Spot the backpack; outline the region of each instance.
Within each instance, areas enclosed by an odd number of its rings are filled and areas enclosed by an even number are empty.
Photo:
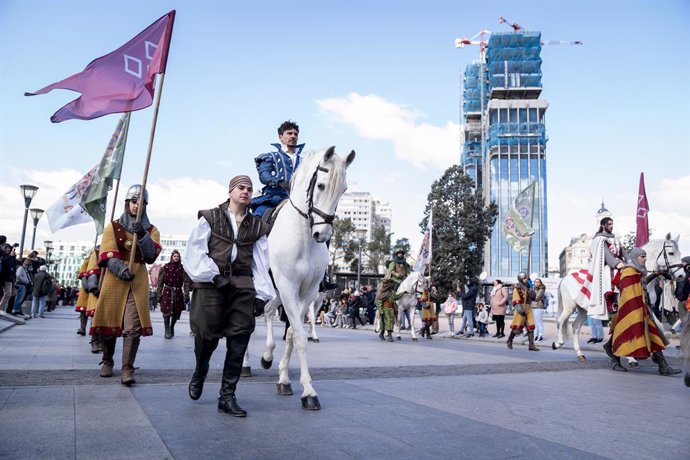
[[[53,286],[52,279],[50,276],[46,276],[46,277],[43,281],[41,286],[40,291],[41,296],[47,296],[51,291]]]
[[[542,299],[544,309],[548,308],[549,302],[549,297],[551,296],[544,295],[544,297]]]

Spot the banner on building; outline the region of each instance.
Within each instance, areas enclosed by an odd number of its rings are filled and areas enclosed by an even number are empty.
[[[535,183],[534,181],[530,185],[520,192],[508,210],[505,222],[504,229],[507,243],[516,251],[520,252],[529,246],[531,238],[534,233],[533,224],[534,205]]]

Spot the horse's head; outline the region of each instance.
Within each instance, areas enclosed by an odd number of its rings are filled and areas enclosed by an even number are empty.
[[[647,253],[647,260],[646,267],[648,271],[668,272],[677,280],[682,280],[685,276],[685,272],[682,267],[681,254],[678,245],[679,236],[672,238],[669,232],[663,240],[653,240],[646,244],[643,248]]]
[[[346,169],[354,160],[356,152],[352,151],[344,159],[335,154],[335,147],[331,147],[325,150],[312,152],[305,157],[294,175],[290,195],[291,201],[300,214],[308,220],[313,239],[320,244],[331,238],[333,231],[332,225],[338,203],[347,186],[346,179]]]

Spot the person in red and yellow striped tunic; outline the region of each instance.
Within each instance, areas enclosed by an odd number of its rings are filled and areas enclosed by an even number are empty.
[[[680,369],[671,368],[667,363],[662,352],[668,343],[653,318],[653,314],[646,303],[642,284],[646,271],[645,264],[647,256],[645,251],[640,248],[633,248],[629,262],[623,267],[618,287],[620,291],[619,308],[613,327],[611,351],[616,358],[612,362],[614,370],[625,370],[620,364],[620,356],[634,357],[640,359],[651,358],[658,366],[660,375],[668,376],[680,373]]]

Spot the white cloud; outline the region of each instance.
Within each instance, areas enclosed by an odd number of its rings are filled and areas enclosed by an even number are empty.
[[[148,212],[151,221],[158,227],[162,234],[187,236],[196,221],[197,210],[215,207],[227,198],[227,186],[210,180],[181,177],[150,182],[147,186],[151,202]],[[35,170],[13,171],[11,175],[13,184],[32,184],[40,187],[30,207],[46,209],[75,182],[83,176],[83,172],[67,169],[57,171]],[[7,236],[9,242],[20,242],[24,211],[24,204],[18,185],[0,184],[0,202],[2,202],[0,218],[0,233]],[[93,224],[87,223],[63,229],[53,234],[49,228],[46,215],[39,222],[36,235],[36,246],[40,247],[45,239],[65,241],[80,240],[91,240],[96,236]],[[25,249],[30,247],[33,226],[29,215],[25,240]],[[115,212],[116,218],[120,213],[124,190],[120,190]],[[110,192],[108,208],[108,217],[111,209],[114,191]]]
[[[583,233],[593,234],[597,227],[595,215],[601,204],[601,197],[581,192],[577,194],[563,186],[556,184],[549,189],[548,201],[549,211],[549,267],[558,267],[558,257],[563,248],[570,243],[570,239]],[[647,194],[650,207],[649,223],[653,239],[662,238],[670,232],[674,237],[680,235],[679,247],[683,255],[690,254],[690,175],[664,179],[654,188],[647,187]],[[621,236],[636,230],[636,190],[631,190],[626,193],[611,191],[610,196],[604,197],[605,205],[613,214],[615,225],[614,231]]]
[[[374,95],[361,95],[351,92],[347,97],[319,100],[315,102],[322,113],[330,117],[337,122],[351,126],[362,138],[386,141],[393,143],[396,157],[419,167],[431,166],[442,170],[458,162],[461,138],[461,130],[459,125],[450,121],[443,126],[436,126],[418,121],[423,115]]]

